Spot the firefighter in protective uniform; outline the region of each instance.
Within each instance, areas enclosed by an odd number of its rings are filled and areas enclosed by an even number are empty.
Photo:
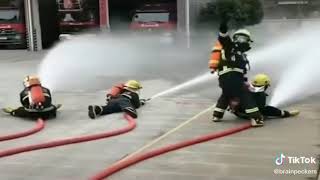
[[[295,110],[289,111],[285,110],[281,110],[275,107],[268,105],[266,105],[266,99],[268,95],[266,91],[271,84],[271,81],[269,77],[265,74],[257,74],[253,79],[249,85],[249,90],[251,95],[255,101],[261,113],[264,117],[284,118],[298,115],[299,111]],[[243,109],[240,104],[240,107],[234,114],[242,118],[247,119],[248,117],[245,113],[244,109]]]
[[[139,90],[143,88],[142,87],[140,83],[138,81],[134,80],[130,80],[125,83],[119,84],[112,87],[109,93],[108,92],[106,98],[107,104],[104,106],[92,105],[88,106],[88,115],[91,119],[95,119],[98,116],[110,114],[112,113],[123,112],[127,113],[129,115],[134,118],[137,118],[137,114],[136,109],[140,107],[142,105],[144,105],[147,100],[139,98]]]
[[[222,93],[219,98],[213,113],[213,117],[212,121],[217,122],[221,121],[223,117],[225,111],[229,105],[236,106],[240,103],[245,109],[246,114],[249,116],[252,124],[252,126],[264,126],[263,117],[260,113],[259,110],[254,101],[249,95],[249,91],[243,86],[246,81],[245,75],[247,72],[247,68],[249,68],[249,63],[245,52],[249,51],[251,49],[250,45],[252,41],[250,32],[245,29],[241,29],[235,32],[232,38],[228,35],[228,29],[227,22],[222,22],[219,29],[220,30],[218,40],[213,47],[209,62],[209,67],[212,73],[217,72],[219,79],[219,85],[222,89]]]
[[[13,116],[26,118],[30,118],[34,119],[39,118],[47,119],[56,117],[56,113],[57,109],[61,107],[61,103],[56,106],[52,104],[52,99],[51,95],[50,90],[42,86],[40,81],[38,77],[36,76],[27,76],[24,80],[24,89],[20,94],[20,101],[22,105],[22,106],[16,109],[10,108],[11,107],[5,108],[3,108],[3,111]]]

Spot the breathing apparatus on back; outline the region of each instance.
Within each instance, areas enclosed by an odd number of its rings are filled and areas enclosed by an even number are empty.
[[[43,108],[43,105],[45,101],[45,98],[40,81],[38,77],[36,76],[27,76],[24,80],[24,84],[25,88],[28,88],[28,96],[30,107],[30,108],[41,109]]]

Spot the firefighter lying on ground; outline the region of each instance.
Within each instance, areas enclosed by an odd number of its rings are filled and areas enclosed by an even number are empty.
[[[249,67],[249,63],[247,57],[246,52],[251,49],[250,45],[252,41],[250,32],[245,29],[241,29],[237,31],[233,34],[232,39],[228,34],[228,29],[227,22],[222,22],[219,29],[220,30],[218,40],[213,47],[209,62],[209,67],[211,70],[211,72],[217,72],[219,79],[219,85],[222,90],[222,93],[218,100],[215,108],[213,113],[213,117],[212,121],[217,122],[221,121],[223,117],[225,111],[228,107],[230,102],[236,100],[236,103],[240,103],[245,109],[246,114],[249,116],[252,124],[252,126],[264,126],[263,117],[260,112],[253,99],[249,96],[249,92],[244,88],[244,84],[246,80],[245,75],[247,72],[247,67]]]
[[[250,94],[254,99],[256,102],[260,111],[264,117],[284,118],[298,115],[299,111],[295,110],[289,111],[285,110],[281,110],[277,108],[272,106],[266,105],[266,99],[268,95],[266,92],[271,83],[270,79],[267,75],[263,74],[257,74],[253,79],[248,88],[249,88]],[[239,117],[242,118],[247,119],[248,117],[245,113],[242,107],[240,106],[234,114]]]
[[[38,77],[36,76],[27,76],[24,80],[24,89],[20,94],[20,101],[22,105],[22,106],[16,109],[10,108],[11,107],[5,108],[3,108],[3,111],[13,116],[19,117],[36,119],[39,118],[47,119],[56,117],[56,113],[57,109],[61,107],[60,103],[56,106],[52,105],[52,99],[51,95],[50,90],[44,87],[42,87],[41,83]]]
[[[138,81],[134,80],[129,80],[124,84],[120,84],[112,87],[111,90],[107,95],[107,101],[105,106],[92,105],[88,106],[88,115],[91,119],[95,119],[98,116],[110,114],[112,113],[123,112],[127,113],[129,115],[134,118],[137,118],[137,114],[136,109],[145,104],[146,100],[142,99],[139,98],[139,90],[143,88],[142,87],[140,83]]]

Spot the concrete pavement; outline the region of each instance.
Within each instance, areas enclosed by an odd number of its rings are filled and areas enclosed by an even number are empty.
[[[313,170],[317,169],[316,165],[293,165],[285,164],[277,167],[274,162],[276,157],[281,153],[287,156],[315,156],[319,154],[320,138],[319,132],[320,122],[318,118],[320,114],[319,97],[314,97],[290,107],[303,111],[299,117],[284,119],[278,119],[267,121],[265,127],[252,129],[227,137],[175,151],[141,163],[124,170],[110,178],[117,180],[146,179],[151,180],[171,180],[188,179],[206,180],[265,179],[308,179],[315,178],[315,175],[274,175],[274,169],[304,169]],[[127,134],[102,140],[25,153],[0,159],[0,179],[13,180],[29,179],[36,180],[75,180],[86,179],[120,159],[131,153],[207,108],[213,105],[220,90],[213,88],[207,90],[209,85],[201,85],[199,91],[195,90],[181,94],[162,97],[153,100],[147,105],[139,110],[138,126],[135,130]],[[104,104],[104,92],[100,89],[95,89],[76,92],[53,92],[54,102],[63,104],[57,119],[47,121],[45,129],[39,133],[28,137],[0,143],[1,150],[58,139],[107,131],[124,126],[126,122],[120,113],[91,120],[87,116],[87,104]],[[21,81],[25,75],[36,73],[36,68],[45,53],[31,53],[24,51],[0,51],[0,67],[2,74],[0,88],[0,100],[1,106],[19,106],[18,94],[22,87]],[[208,111],[185,126],[149,148],[145,151],[161,146],[209,133],[221,131],[246,122],[227,115],[222,123],[210,123],[211,111]],[[182,74],[174,73],[178,80],[173,81],[167,78],[151,79],[141,79],[145,87],[141,96],[149,97],[161,91],[171,87],[185,78]],[[11,117],[0,113],[1,119],[0,133],[6,134],[32,127],[35,122]]]

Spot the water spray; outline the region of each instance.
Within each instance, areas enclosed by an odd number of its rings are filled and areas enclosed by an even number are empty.
[[[171,77],[176,75],[176,66],[183,70],[187,69],[186,66],[192,66],[192,72],[185,74],[181,80],[192,78],[194,74],[197,74],[205,69],[202,63],[197,63],[195,59],[200,58],[202,54],[206,54],[206,48],[199,48],[190,50],[186,52],[184,47],[173,44],[164,44],[157,38],[148,34],[138,35],[124,35],[112,34],[112,36],[104,35],[100,35],[96,37],[79,37],[75,39],[64,41],[58,44],[53,49],[49,51],[39,66],[38,73],[42,81],[43,85],[49,88],[53,91],[73,91],[76,89],[84,91],[89,89],[100,90],[119,82],[131,79],[139,79],[140,81],[152,79],[171,79]],[[204,61],[206,65],[206,56]]]
[[[278,84],[276,87],[270,103],[271,105],[278,106],[283,106],[287,104],[302,100],[310,96],[320,93],[320,85],[317,81],[320,77],[320,73],[318,69],[320,66],[320,62],[318,61],[320,58],[320,53],[313,49],[307,55],[306,53],[304,57],[300,57],[297,62],[285,71],[280,79]]]
[[[279,81],[276,86],[274,90],[273,95],[271,99],[270,104],[274,106],[283,106],[299,101],[316,94],[320,93],[320,85],[317,80],[320,78],[320,72],[318,69],[320,66],[320,53],[317,45],[320,40],[317,32],[312,29],[319,29],[320,26],[309,26],[308,28],[299,30],[299,32],[304,40],[300,45],[303,46],[307,46],[307,49],[301,49],[301,51],[297,50],[297,48],[291,49],[291,53],[296,54],[294,61],[290,59],[287,60],[287,67],[283,69],[281,75],[278,77]]]
[[[213,75],[209,73],[206,73],[202,75],[185,82],[174,87],[164,91],[156,94],[151,97],[150,100],[155,98],[169,94],[185,89],[189,88],[203,82],[205,82],[213,78]]]
[[[100,89],[120,81],[134,78],[140,79],[143,81],[145,77],[152,78],[162,78],[162,72],[166,70],[169,72],[175,68],[169,69],[169,67],[178,67],[179,63],[184,64],[194,63],[195,57],[190,58],[189,55],[173,46],[169,48],[162,49],[161,46],[149,46],[149,42],[157,42],[154,38],[147,42],[149,38],[143,37],[134,38],[128,37],[115,38],[109,37],[104,39],[92,38],[94,39],[80,39],[62,43],[49,52],[39,68],[39,75],[43,82],[44,86],[48,86],[52,90],[84,88],[90,86]],[[277,105],[283,105],[288,102],[292,102],[320,92],[318,85],[314,83],[314,78],[319,77],[317,68],[320,66],[317,60],[320,59],[317,44],[320,40],[318,33],[315,29],[319,29],[318,25],[307,25],[307,27],[295,30],[281,38],[275,38],[270,45],[249,53],[249,59],[253,68],[248,74],[259,73],[265,73],[271,76],[273,80],[273,87],[276,87],[270,104]],[[210,80],[213,76],[208,73],[203,75],[152,96],[149,100],[185,89]],[[307,88],[302,88],[302,86],[311,86]],[[307,50],[301,48],[308,46]],[[192,61],[186,61],[189,57]],[[106,82],[107,80],[109,84],[101,84]],[[201,66],[203,71],[205,67]],[[159,74],[154,73],[157,70]]]
[[[107,44],[104,36],[101,40],[96,37],[82,37],[60,43],[49,52],[41,63],[38,72],[43,84],[54,91],[57,90],[64,90],[85,89],[89,87],[94,87],[101,83],[100,79],[107,79],[113,83],[110,77],[133,76],[136,72],[140,63],[137,54],[139,51],[120,39],[110,38]]]

